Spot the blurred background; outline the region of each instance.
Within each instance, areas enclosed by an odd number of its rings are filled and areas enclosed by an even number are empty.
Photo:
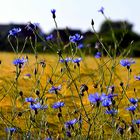
[[[124,38],[121,44],[122,48],[124,48],[129,45],[129,43],[133,41],[136,43],[133,49],[136,52],[140,50],[138,46],[140,46],[140,22],[139,18],[140,8],[139,9],[140,4],[140,0],[80,0],[1,0],[0,17],[0,51],[11,51],[8,43],[3,41],[8,35],[8,31],[14,27],[19,27],[24,28],[28,22],[39,23],[39,29],[42,33],[44,37],[50,34],[56,36],[55,25],[51,13],[51,9],[56,9],[56,19],[58,26],[60,30],[61,37],[65,45],[68,41],[68,36],[65,32],[66,28],[70,36],[77,32],[83,34],[85,38],[82,43],[86,46],[95,46],[97,40],[92,36],[93,34],[91,23],[91,19],[95,20],[94,21],[94,27],[97,32],[103,36],[103,40],[107,46],[110,46],[112,43],[110,38],[111,34],[110,30],[103,15],[97,11],[103,6],[104,8],[104,12],[106,16],[110,21],[118,39]],[[136,56],[140,54],[139,53],[134,55]],[[42,50],[45,48],[43,47],[40,49]],[[26,35],[21,34],[25,37]]]

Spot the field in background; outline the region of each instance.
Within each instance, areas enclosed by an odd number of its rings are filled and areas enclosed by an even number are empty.
[[[111,61],[109,58],[100,59],[96,59],[91,56],[86,56],[80,63],[80,70],[75,64],[70,64],[70,68],[79,89],[82,84],[86,84],[89,88],[88,93],[101,92],[101,82],[104,86],[109,79],[109,73],[108,69],[110,65]],[[62,89],[60,92],[60,99],[67,101],[66,104],[72,106],[71,111],[74,109],[71,97],[71,90],[73,91],[77,106],[80,102],[76,92],[72,82],[67,80],[68,78],[66,73],[62,74],[63,69],[64,65],[59,63],[59,58],[57,55],[43,54],[38,54],[38,62],[42,61],[46,63],[46,66],[43,71],[39,64],[39,75],[38,79],[43,90],[48,81],[51,76],[51,80],[54,81],[54,85],[58,86],[58,85],[62,84]],[[0,108],[5,114],[9,114],[9,109],[12,104],[12,102],[10,99],[11,96],[15,94],[11,87],[13,81],[15,77],[15,67],[12,62],[16,57],[16,55],[12,53],[0,53],[0,58],[1,62],[0,67]],[[134,97],[137,95],[139,98],[140,86],[140,81],[135,80],[134,76],[140,73],[140,58],[135,59],[136,63],[131,67],[132,71],[130,77],[130,81],[131,82],[127,83],[127,69],[121,66],[120,66],[119,62],[120,58],[118,58],[118,64],[115,68],[115,73],[112,82],[115,87],[115,93],[118,93],[118,99],[121,95],[121,91],[120,82],[124,82],[124,85],[129,84],[127,93],[128,97]],[[34,74],[34,68],[35,62],[34,55],[30,54],[22,54],[22,57],[28,56],[28,61],[22,69],[21,74],[19,78],[19,88],[18,90],[23,92],[23,98],[32,96],[36,98],[35,91],[38,87],[36,85],[36,78]],[[119,111],[119,115],[125,119],[129,121],[130,117],[129,112],[125,110],[129,102],[125,98],[120,105]],[[51,105],[55,100],[54,95],[48,93],[48,89],[52,87],[48,83],[47,89],[45,95],[49,99],[47,103]],[[19,94],[16,106],[18,111],[23,111],[24,109],[22,100]],[[87,111],[90,104],[88,100],[88,96],[86,93],[82,98],[84,104]],[[49,120],[52,123],[57,120],[53,113]],[[105,92],[107,87],[103,87],[103,92]],[[26,74],[31,74],[31,77],[27,77]],[[135,93],[133,92],[135,87]],[[104,65],[106,61],[106,66]],[[38,89],[41,91],[41,88]],[[97,88],[95,87],[97,84]]]

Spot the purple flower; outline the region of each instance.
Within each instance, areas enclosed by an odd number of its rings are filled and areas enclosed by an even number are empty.
[[[22,66],[26,61],[27,63],[27,59],[21,58],[23,59],[17,58],[19,59],[15,59],[13,62],[13,63],[16,67],[17,65]]]
[[[118,94],[114,94],[110,93],[106,96],[110,99],[111,99],[116,96],[118,96]]]
[[[85,46],[81,43],[79,44],[78,44],[77,48],[80,49],[84,47]]]
[[[70,131],[66,131],[66,135],[67,137],[71,137],[71,132]]]
[[[133,120],[132,123],[135,124],[140,124],[140,119],[136,120]]]
[[[106,110],[105,113],[108,114],[113,115],[117,114],[118,111],[116,109],[112,109],[110,110]]]
[[[12,127],[10,128],[6,128],[6,131],[11,133],[11,134],[15,132],[16,132],[16,128]]]
[[[133,77],[137,80],[140,80],[140,75],[136,76]]]
[[[83,36],[77,33],[74,35],[69,37],[70,42],[74,43],[78,43],[79,41],[83,39]]]
[[[70,129],[72,127],[74,127],[72,126],[78,122],[78,120],[77,119],[73,119],[73,120],[68,121],[65,123],[65,127]]]
[[[101,58],[101,56],[102,56],[100,52],[98,52],[95,54],[95,58]]]
[[[132,63],[133,64],[136,62],[132,59],[122,59],[120,62],[121,65],[125,67],[128,67],[126,66],[130,67]]]
[[[39,28],[39,23],[33,23],[29,22],[25,28],[26,29],[32,31],[37,29],[38,26]]]
[[[103,101],[105,96],[103,95],[105,94],[99,95],[97,92],[93,94],[89,94],[88,98],[90,102],[96,104],[94,103],[98,103],[102,101],[102,99]]]
[[[53,86],[51,87],[53,88],[49,89],[49,93],[57,93],[58,89],[60,91],[62,87],[60,84],[58,87]]]
[[[60,59],[61,64],[62,63],[66,62],[70,62],[72,60],[69,56],[68,58],[62,59]]]
[[[102,7],[97,11],[100,12],[103,14],[104,14],[104,7]]]
[[[79,58],[73,59],[72,62],[74,63],[78,63],[83,59],[81,57]]]
[[[138,99],[133,98],[129,98],[129,101],[133,104],[135,105],[138,101]]]
[[[13,29],[9,31],[9,35],[16,36],[17,36],[18,33],[21,32],[21,28],[13,28]]]
[[[109,99],[106,99],[102,101],[102,106],[107,107],[109,107],[112,103],[113,102]]]
[[[32,103],[36,101],[36,100],[31,97],[27,97],[29,98],[25,98],[25,102],[29,102]]]
[[[64,102],[57,102],[53,104],[52,108],[56,109],[60,108],[64,106]]]
[[[48,40],[52,40],[53,38],[53,34],[51,34],[47,36],[46,38],[47,42]]]
[[[136,110],[137,106],[138,105],[133,105],[128,107],[127,106],[126,110],[134,112]]]
[[[56,14],[55,16],[56,10],[54,9],[52,9],[51,12],[53,16],[54,20],[56,18]]]
[[[43,109],[41,110],[46,109],[49,107],[46,105],[41,105],[39,102],[35,104],[30,104],[30,107],[32,110]]]

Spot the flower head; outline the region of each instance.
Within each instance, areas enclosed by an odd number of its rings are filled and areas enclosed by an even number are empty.
[[[57,93],[58,89],[60,91],[62,87],[61,85],[60,85],[56,87],[54,86],[53,85],[51,89],[49,89],[49,93]]]
[[[113,102],[109,99],[106,99],[102,101],[102,106],[107,107],[111,105],[112,103]]]
[[[78,43],[79,41],[83,39],[83,36],[77,33],[74,35],[69,37],[70,42],[74,43]]]
[[[53,38],[53,34],[51,34],[47,36],[46,38],[47,42],[48,40],[52,40]]]
[[[140,80],[140,75],[134,77],[136,80]]]
[[[138,99],[133,98],[129,98],[129,101],[133,104],[135,105],[138,101]]]
[[[27,63],[27,59],[21,58],[23,59],[17,58],[19,59],[15,59],[13,62],[13,63],[16,67],[17,65],[22,66],[26,61]]]
[[[25,102],[29,102],[32,103],[36,101],[36,100],[31,97],[27,97],[29,98],[25,98]]]
[[[9,31],[9,35],[16,36],[17,36],[18,33],[21,32],[21,28],[14,28]]]
[[[106,110],[105,113],[108,114],[113,115],[117,114],[118,111],[116,109],[112,109],[110,110]]]
[[[97,11],[99,12],[103,14],[104,14],[104,7],[102,7]]]
[[[104,98],[103,99],[104,94],[103,96],[98,94],[97,92],[93,94],[89,94],[88,98],[90,102],[96,104],[94,103],[98,103],[101,102]]]
[[[120,62],[121,65],[125,67],[130,67],[132,63],[133,64],[136,62],[132,59],[122,59]]]
[[[78,63],[83,59],[81,57],[79,58],[73,59],[72,62],[74,63]]]
[[[33,23],[29,22],[25,28],[26,29],[32,31],[37,29],[38,26],[39,28],[39,23]]]
[[[54,9],[52,9],[51,12],[53,16],[54,20],[56,18],[56,14],[55,16],[56,10]]]
[[[74,127],[72,126],[78,122],[78,120],[77,119],[73,119],[73,120],[68,121],[65,123],[65,127],[70,129],[72,127]]]
[[[9,127],[11,128],[6,128],[6,131],[12,133],[16,132],[16,128],[14,127]]]
[[[136,110],[137,106],[138,105],[133,105],[128,107],[127,106],[126,110],[134,112]]]
[[[49,107],[46,105],[41,105],[39,102],[35,104],[30,104],[30,107],[32,110],[43,109],[41,110],[46,109]]]
[[[57,102],[53,104],[52,108],[56,109],[60,108],[64,106],[64,102]]]
[[[102,56],[100,52],[98,52],[95,54],[95,58],[101,58],[101,56]]]
[[[140,124],[140,119],[136,120],[133,120],[132,123],[135,124]]]
[[[62,63],[66,62],[66,63],[71,61],[73,59],[69,57],[68,57],[64,59],[60,59],[61,64]]]
[[[77,48],[80,49],[84,47],[85,46],[81,43],[79,44],[78,44]]]

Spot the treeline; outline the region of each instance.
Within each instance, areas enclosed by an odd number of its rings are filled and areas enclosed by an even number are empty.
[[[18,38],[18,44],[19,50],[22,50],[23,46],[25,47],[24,52],[32,53],[34,51],[31,47],[31,41],[34,48],[34,44],[36,40],[37,42],[37,49],[39,52],[43,52],[45,53],[50,52],[48,53],[53,52],[49,45],[53,45],[56,51],[57,51],[57,47],[56,43],[60,43],[60,49],[64,47],[68,49],[69,40],[69,36],[78,33],[82,35],[83,35],[83,39],[81,43],[82,43],[83,47],[81,47],[81,50],[85,52],[84,53],[88,54],[92,54],[96,51],[95,46],[100,43],[98,39],[100,39],[105,46],[110,52],[110,54],[113,53],[115,47],[113,46],[117,45],[117,49],[118,55],[124,50],[126,49],[130,49],[131,56],[140,56],[140,35],[139,35],[133,31],[133,25],[130,23],[126,21],[104,21],[101,26],[99,31],[96,35],[95,32],[91,30],[83,33],[81,30],[75,30],[67,28],[65,29],[52,30],[51,32],[47,34],[42,32],[41,28],[38,27],[36,30],[37,36],[30,30],[27,30],[26,27],[27,25],[22,24],[18,24],[0,25],[0,51],[13,51],[11,46],[10,45],[11,42],[15,48],[17,44],[17,40],[12,36],[8,37],[9,33],[9,29],[10,30],[14,28],[20,28],[23,30],[19,33]],[[51,34],[52,36],[51,40],[46,40],[46,37]]]

